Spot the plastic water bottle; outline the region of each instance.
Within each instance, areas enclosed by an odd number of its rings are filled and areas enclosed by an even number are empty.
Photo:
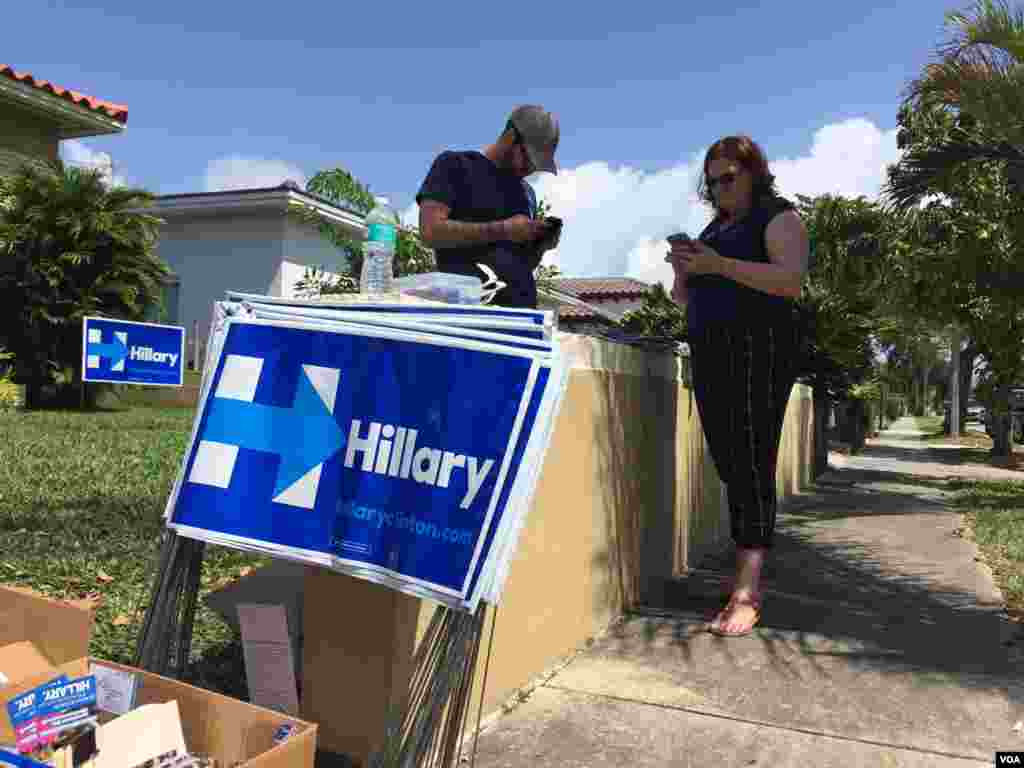
[[[396,213],[389,205],[387,198],[375,197],[376,206],[365,219],[369,235],[364,250],[364,258],[360,281],[360,292],[367,294],[385,294],[392,293],[394,280],[393,263],[399,221]]]

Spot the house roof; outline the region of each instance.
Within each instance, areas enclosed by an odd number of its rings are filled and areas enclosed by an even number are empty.
[[[351,205],[332,201],[303,190],[296,182],[289,180],[273,187],[261,187],[205,192],[179,193],[156,196],[158,201],[192,200],[196,201],[225,199],[238,196],[252,196],[270,193],[280,193],[284,191],[289,191],[309,201],[314,201],[361,218],[365,218],[364,214]]]
[[[49,81],[38,79],[29,73],[16,71],[10,66],[0,64],[0,75],[6,78],[72,103],[89,111],[103,115],[122,124],[127,124],[128,106],[98,99],[57,85]]]
[[[302,204],[312,209],[322,218],[344,226],[355,236],[366,235],[365,217],[354,209],[346,208],[308,193],[301,189],[295,182],[287,181],[279,186],[210,192],[173,194],[157,196],[152,205],[140,211],[164,217],[179,215],[214,215],[228,212],[243,213],[271,209],[278,210],[283,214],[290,204]]]
[[[649,286],[641,281],[626,277],[596,277],[592,278],[559,278],[549,279],[546,283],[546,290],[540,291],[556,304],[559,319],[571,322],[581,322],[586,321],[616,324],[622,317],[622,306],[604,303],[609,302],[629,301],[636,302],[642,299]]]
[[[551,285],[561,291],[585,300],[614,299],[627,299],[642,298],[649,287],[646,283],[627,277],[593,277],[589,278],[555,278],[549,281]]]
[[[554,281],[538,286],[538,295],[555,307],[559,320],[580,322],[585,321],[612,324],[617,323],[617,317],[613,314],[578,297],[551,283]]]

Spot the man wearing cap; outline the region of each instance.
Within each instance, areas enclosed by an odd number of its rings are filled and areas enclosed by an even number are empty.
[[[508,307],[537,308],[537,292],[533,273],[545,252],[557,246],[560,233],[548,222],[536,219],[536,197],[525,177],[540,171],[557,173],[554,156],[559,140],[559,125],[554,115],[539,106],[525,105],[514,109],[497,141],[480,151],[444,151],[435,159],[418,193],[420,234],[425,244],[435,250],[438,271],[487,278],[475,264],[487,265],[506,286],[494,297],[493,304]]]

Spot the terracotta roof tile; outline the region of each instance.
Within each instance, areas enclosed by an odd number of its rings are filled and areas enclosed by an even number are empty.
[[[71,90],[62,87],[45,80],[39,80],[29,73],[17,72],[11,66],[0,65],[0,74],[10,79],[48,93],[94,112],[99,112],[123,124],[127,122],[128,109],[126,105],[117,104],[105,101]]]
[[[559,318],[570,319],[588,319],[598,317],[593,311],[585,308],[573,306],[563,305],[558,308],[558,314]]]
[[[558,320],[585,321],[597,322],[608,325],[612,324],[610,320],[604,316],[596,313],[592,310],[587,308],[567,305],[558,306]]]
[[[596,277],[594,278],[556,278],[550,281],[553,287],[583,300],[598,298],[639,298],[648,290],[649,286],[641,281],[626,277]]]

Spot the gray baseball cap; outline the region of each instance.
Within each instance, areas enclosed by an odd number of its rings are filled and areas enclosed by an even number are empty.
[[[560,132],[557,118],[550,112],[537,105],[523,105],[514,109],[508,119],[518,131],[532,163],[537,170],[557,174],[557,168],[554,157],[558,145]]]

